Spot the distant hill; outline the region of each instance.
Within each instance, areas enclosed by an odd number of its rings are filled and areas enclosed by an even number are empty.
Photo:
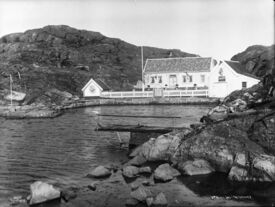
[[[97,32],[76,29],[65,25],[59,25],[57,26],[47,26],[42,28],[29,30],[23,33],[17,33],[4,36],[0,39],[0,90],[9,89],[9,75],[11,74],[13,78],[15,90],[25,92],[29,95],[38,96],[51,88],[69,92],[76,95],[81,95],[81,89],[91,77],[102,79],[115,90],[124,89],[132,89],[134,84],[141,78],[141,51],[140,47],[130,44],[119,39],[107,37]],[[144,47],[144,59],[149,58],[183,57],[198,56],[193,54],[174,49],[164,49],[149,47]]]
[[[232,60],[239,61],[246,66],[246,70],[250,73],[255,75],[259,77],[262,77],[267,74],[273,74],[273,77],[275,77],[274,64],[274,55],[275,45],[269,46],[256,45],[248,47],[245,51],[244,51],[235,55],[230,59]]]

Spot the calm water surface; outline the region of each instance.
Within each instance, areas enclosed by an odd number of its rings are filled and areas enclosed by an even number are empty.
[[[121,106],[84,108],[70,111],[60,117],[53,119],[19,120],[8,120],[0,119],[0,202],[15,195],[26,195],[29,191],[29,185],[36,180],[41,180],[54,183],[59,183],[59,185],[71,185],[75,182],[81,181],[90,169],[100,164],[118,163],[127,159],[127,147],[120,147],[116,132],[98,132],[94,131],[97,121],[104,124],[110,123],[121,124],[146,124],[158,126],[189,126],[190,123],[198,122],[200,117],[209,111],[209,106]],[[112,117],[99,117],[94,113],[138,115],[142,115],[181,116],[181,119],[151,119]],[[129,137],[129,133],[124,133],[120,135],[125,142]]]

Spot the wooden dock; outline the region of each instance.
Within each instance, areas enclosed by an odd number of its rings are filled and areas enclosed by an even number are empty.
[[[142,144],[147,141],[151,138],[156,138],[161,135],[164,134],[168,133],[174,130],[184,129],[184,127],[168,127],[154,126],[138,125],[140,124],[134,125],[114,125],[116,124],[101,126],[103,125],[98,124],[98,127],[94,130],[99,131],[116,131],[117,133],[122,132],[130,132],[129,149],[132,149]]]
[[[178,116],[159,116],[143,115],[131,115],[115,114],[97,114],[97,116],[102,116],[117,117],[126,117],[141,118],[157,118],[172,119],[179,119],[182,117]]]
[[[98,129],[97,127],[96,131],[109,131],[128,132],[132,132],[149,133],[153,132],[158,133],[166,133],[179,129],[183,129],[183,127],[167,127],[155,126],[137,125],[121,125],[111,124],[113,125],[109,125],[101,126],[103,125],[98,125]]]

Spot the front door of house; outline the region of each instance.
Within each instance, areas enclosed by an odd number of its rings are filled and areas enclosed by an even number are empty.
[[[177,83],[177,76],[175,75],[170,75],[169,78],[169,88],[175,88]]]

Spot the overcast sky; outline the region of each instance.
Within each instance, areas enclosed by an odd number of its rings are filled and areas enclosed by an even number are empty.
[[[203,56],[210,56],[225,59],[229,59],[235,54],[244,50],[249,46],[254,44],[271,45],[274,41],[274,4],[273,0],[0,0],[0,36],[11,33],[18,32],[23,32],[28,29],[37,28],[49,25],[65,24],[80,29],[84,29],[99,32],[106,36],[119,38],[125,41],[139,46],[143,45],[164,48],[173,48]]]

